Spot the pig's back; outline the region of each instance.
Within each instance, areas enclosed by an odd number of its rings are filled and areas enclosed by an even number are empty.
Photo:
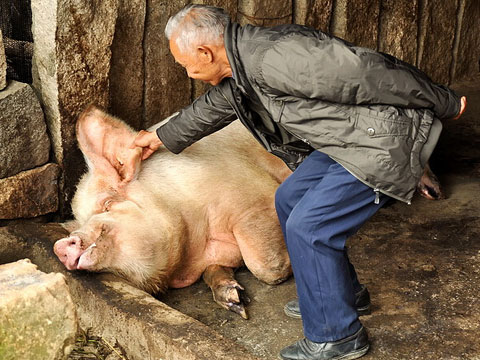
[[[157,194],[165,194],[170,198],[177,198],[183,204],[188,197],[192,202],[203,202],[217,198],[231,198],[237,195],[245,197],[245,193],[273,193],[279,182],[278,178],[272,176],[272,172],[280,173],[289,171],[283,163],[272,155],[265,151],[239,121],[235,121],[225,128],[198,141],[179,154],[173,154],[163,147],[142,164],[138,180],[151,191]]]

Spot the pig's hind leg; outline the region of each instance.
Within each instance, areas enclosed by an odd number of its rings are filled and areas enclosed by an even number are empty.
[[[233,231],[242,255],[245,264],[255,277],[268,284],[274,285],[285,281],[292,273],[290,261],[277,215],[274,208],[262,208],[250,213],[234,226]]]
[[[216,302],[225,309],[230,310],[240,315],[245,319],[249,319],[244,305],[250,301],[243,292],[244,288],[235,280],[233,268],[217,265],[209,265],[203,274],[203,278],[206,284],[211,288],[215,302]]]

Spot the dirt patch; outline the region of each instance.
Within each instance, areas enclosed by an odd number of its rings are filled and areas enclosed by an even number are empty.
[[[102,337],[96,336],[87,331],[80,330],[76,338],[75,347],[67,358],[67,360],[128,360],[122,348],[116,343],[112,344]]]

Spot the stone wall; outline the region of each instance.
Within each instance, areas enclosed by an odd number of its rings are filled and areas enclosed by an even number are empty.
[[[146,128],[186,105],[208,89],[208,85],[188,79],[185,70],[175,63],[169,52],[168,44],[163,32],[168,18],[191,1],[185,0],[173,0],[169,2],[157,0],[96,0],[84,1],[62,0],[32,0],[34,45],[34,85],[42,100],[53,145],[54,158],[63,170],[61,180],[61,212],[68,216],[68,204],[84,166],[74,138],[75,121],[84,107],[93,101],[126,121],[136,129]],[[321,29],[359,45],[389,53],[422,68],[434,81],[447,84],[476,75],[479,71],[480,47],[480,2],[476,0],[451,0],[439,2],[431,0],[249,0],[195,0],[194,2],[224,7],[235,21],[267,26],[293,22]]]
[[[5,90],[0,91],[0,150],[0,220],[7,220],[19,218],[30,218],[58,211],[58,187],[57,180],[59,173],[59,165],[48,163],[50,152],[50,142],[44,117],[40,103],[30,85],[11,80]]]
[[[293,22],[317,28],[343,38],[358,45],[389,53],[422,69],[436,82],[447,84],[473,76],[479,72],[480,49],[478,32],[472,30],[480,27],[480,3],[475,0],[452,0],[441,2],[430,0],[268,0],[194,0],[193,2],[224,7],[236,22],[268,26]],[[128,121],[136,128],[146,128],[184,106],[208,89],[208,85],[188,79],[184,70],[173,62],[163,31],[168,18],[190,1],[178,0],[166,3],[155,0],[136,0],[138,7],[127,6],[128,12],[119,12],[114,43],[130,44],[122,52],[113,47],[112,64],[120,64],[114,76],[110,75],[110,111]],[[127,32],[122,30],[124,21],[138,29]],[[127,0],[119,0],[121,4]]]
[[[7,85],[6,80],[6,72],[7,68],[5,52],[1,29],[0,31],[0,90],[3,90],[6,86]]]
[[[84,171],[83,158],[77,146],[75,136],[75,125],[77,117],[86,106],[91,103],[107,108],[109,104],[110,73],[112,61],[112,46],[117,20],[119,0],[94,0],[88,1],[66,0],[31,0],[33,19],[32,29],[34,42],[33,73],[33,85],[41,98],[52,141],[54,158],[63,170],[60,180],[62,198],[60,204],[62,214],[68,215],[69,211],[67,204],[71,199],[79,178]],[[125,93],[121,98],[124,102],[129,95]]]

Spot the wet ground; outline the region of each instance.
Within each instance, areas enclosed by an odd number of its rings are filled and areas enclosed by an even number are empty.
[[[372,299],[372,314],[361,318],[369,333],[372,348],[364,359],[480,359],[480,214],[480,115],[480,78],[475,81],[458,84],[453,88],[468,98],[467,111],[460,120],[444,122],[442,137],[432,160],[432,166],[443,185],[447,200],[431,201],[416,196],[411,206],[397,202],[381,210],[349,241],[350,257],[357,269],[361,281],[367,285]],[[293,278],[280,285],[270,286],[259,282],[245,268],[237,271],[237,279],[244,286],[251,301],[248,307],[250,319],[245,321],[237,315],[222,309],[213,302],[210,290],[202,282],[185,289],[173,290],[161,298],[167,304],[200,321],[248,349],[262,359],[276,359],[280,350],[303,336],[301,321],[286,317],[283,312],[284,303],[295,297],[295,284]]]

